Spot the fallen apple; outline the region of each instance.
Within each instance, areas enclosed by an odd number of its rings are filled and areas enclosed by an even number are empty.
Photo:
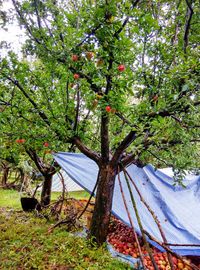
[[[180,269],[183,269],[184,268],[184,264],[182,262],[178,262],[177,266],[179,270]]]
[[[126,255],[130,255],[135,258],[139,258],[139,254],[136,241],[135,240],[132,229],[127,226],[122,222],[115,218],[114,218],[109,226],[108,241],[117,251]],[[167,253],[165,252],[161,252],[157,249],[155,247],[151,247],[154,258],[159,270],[169,270],[171,269],[167,258]],[[182,259],[185,261],[180,260],[173,256],[172,259],[176,270],[192,270],[192,268],[188,266],[184,262],[190,263],[192,261],[186,257]],[[139,240],[141,247],[142,254],[145,254],[144,258],[145,262],[146,269],[149,270],[153,270],[154,268],[153,266],[150,258],[147,251],[143,245],[141,240],[139,237]]]

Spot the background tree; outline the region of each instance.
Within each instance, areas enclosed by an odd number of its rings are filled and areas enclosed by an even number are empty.
[[[43,182],[41,196],[41,205],[47,205],[50,203],[51,191],[52,178],[58,169],[58,165],[53,161],[51,153],[53,145],[51,136],[48,136],[47,130],[41,127],[39,123],[35,122],[36,118],[33,111],[32,115],[27,109],[26,102],[20,100],[20,96],[13,90],[11,97],[7,93],[4,101],[7,97],[9,105],[1,115],[1,133],[2,149],[4,153],[4,160],[10,163],[8,167],[4,167],[10,169],[10,164],[15,162],[16,156],[18,159],[18,169],[21,173],[21,185],[26,178],[26,173],[22,165],[24,164],[23,159],[31,160],[34,168],[42,174],[44,180]],[[36,125],[37,129],[33,127]],[[47,140],[48,138],[50,142]]]
[[[18,189],[21,185],[23,183],[25,174],[23,168],[20,163],[22,159],[22,155],[14,149],[10,140],[6,142],[1,136],[0,155],[0,165],[1,179],[1,183],[0,185],[5,188],[5,187],[10,188],[14,188]],[[3,128],[2,126],[1,124],[1,128]]]
[[[26,30],[27,40],[23,49],[24,59],[20,61],[13,53],[1,62],[1,73],[2,87],[6,88],[8,93],[16,92],[13,99],[17,105],[24,97],[26,101],[20,113],[24,116],[28,112],[34,115],[35,123],[33,132],[39,128],[43,131],[48,130],[58,143],[57,151],[62,143],[78,149],[98,164],[99,168],[99,175],[95,206],[90,232],[99,245],[105,241],[109,222],[115,178],[119,166],[126,166],[133,162],[137,164],[146,163],[151,156],[154,164],[171,165],[179,169],[191,169],[199,166],[199,93],[198,30],[197,3],[193,1],[176,1],[172,2],[148,1],[119,1],[115,0],[107,1],[61,1],[24,1],[20,2],[12,0],[20,24]],[[30,57],[38,62],[38,66],[34,66],[26,60]]]

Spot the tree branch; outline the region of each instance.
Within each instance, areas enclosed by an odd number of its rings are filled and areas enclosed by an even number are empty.
[[[73,129],[76,133],[77,128],[79,115],[80,103],[80,90],[78,87],[77,94],[77,101],[76,110],[75,121]]]
[[[113,37],[118,38],[120,33],[121,33],[129,21],[130,17],[131,16],[127,16],[124,21],[120,28],[114,33]],[[134,9],[140,0],[135,0],[132,5],[132,9]]]
[[[39,14],[37,0],[34,0],[34,4],[36,13],[37,20],[39,29],[41,29],[42,28],[41,23],[40,17]]]
[[[33,106],[37,111],[40,116],[47,125],[50,126],[50,123],[48,118],[45,113],[40,110],[38,106],[35,102],[27,93],[20,83],[16,80],[15,80],[12,78],[4,74],[3,74],[6,78],[16,86],[17,86],[20,91],[21,89],[21,91],[23,94],[27,99]]]
[[[101,24],[98,24],[95,28],[91,29],[87,36],[78,44],[75,46],[75,49],[81,46],[85,41],[93,35],[94,35],[97,30],[101,27]],[[74,49],[70,50],[73,51]]]
[[[19,9],[17,5],[17,2],[14,0],[12,0],[12,2],[16,11],[24,25],[26,29],[30,35],[36,42],[37,43],[41,45],[42,44],[40,40],[36,37],[34,36],[31,29],[26,21],[26,20]]]
[[[192,8],[191,3],[190,4],[189,0],[186,0],[187,8],[188,6],[187,10],[186,19],[187,17],[185,25],[184,39],[183,37],[184,42],[184,46],[183,48],[185,55],[186,53],[186,52],[189,40],[189,33],[191,25],[192,15],[193,17],[194,12]]]
[[[26,152],[29,156],[34,162],[39,171],[44,175],[45,173],[46,175],[46,169],[43,163],[38,155],[37,155],[36,151],[30,148],[25,148]]]
[[[102,114],[101,117],[101,157],[103,162],[109,162],[109,118],[106,112],[105,114],[103,110],[101,113]]]
[[[153,117],[159,116],[166,117],[173,116],[174,114],[174,110],[172,111],[167,110],[163,110],[163,111],[154,112],[150,112],[149,114],[142,115],[141,118],[146,117],[144,116]],[[200,105],[200,101],[197,101],[190,104],[186,104],[188,105],[181,107],[183,108],[178,108],[178,105],[177,108],[175,108],[177,113],[188,113],[189,110],[191,106],[195,107]],[[171,108],[173,105],[177,105],[175,104],[171,104]]]
[[[100,90],[99,86],[98,88],[96,84],[94,84],[91,78],[92,77],[90,77],[83,73],[78,71],[78,73],[80,76],[80,78],[85,78],[90,85],[92,90],[96,93],[98,93]],[[71,67],[68,68],[74,73],[77,73],[77,70],[75,68]],[[60,60],[64,63],[65,63],[65,61],[63,62],[63,60],[59,59],[57,60]]]
[[[123,153],[133,141],[137,138],[136,135],[136,131],[130,131],[129,133],[120,144],[116,150],[111,161],[112,166],[115,166],[120,160],[123,154]]]
[[[71,141],[72,143],[76,145],[79,150],[88,157],[93,160],[98,164],[100,163],[100,156],[94,151],[93,151],[85,146],[82,142],[80,138],[76,136],[72,138]]]

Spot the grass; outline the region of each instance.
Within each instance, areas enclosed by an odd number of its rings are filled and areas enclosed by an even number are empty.
[[[21,209],[20,197],[20,193],[15,190],[9,189],[0,189],[0,207],[7,207],[19,210]],[[85,191],[76,191],[68,193],[70,194],[68,195],[76,199],[85,199],[89,198],[90,194]],[[52,192],[51,200],[56,200],[61,194],[61,192]],[[38,193],[36,197],[39,198],[40,198],[40,194]]]
[[[53,233],[48,233],[48,229],[51,225],[51,222],[45,220],[47,219],[38,218],[35,213],[26,213],[21,211],[21,206],[19,200],[19,195],[16,191],[10,190],[0,190],[0,270],[23,270],[27,269],[56,270],[99,270],[103,269],[114,270],[127,270],[132,268],[118,260],[113,259],[104,247],[99,248],[91,247],[85,238],[78,237],[71,233],[66,231],[64,226],[54,229]],[[88,196],[87,194],[80,192],[74,194],[75,196],[83,198],[83,197]]]
[[[90,195],[88,192],[84,191],[72,191],[74,192],[69,192],[69,196],[76,199],[88,199]],[[52,192],[52,200],[54,200],[58,198],[61,194],[61,192]]]
[[[17,210],[21,209],[20,197],[19,192],[18,192],[14,190],[9,189],[9,190],[4,189],[0,189],[0,207],[5,207],[12,208]]]

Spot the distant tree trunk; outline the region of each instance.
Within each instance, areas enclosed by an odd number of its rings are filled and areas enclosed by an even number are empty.
[[[45,206],[49,205],[51,198],[51,193],[52,179],[53,175],[51,174],[47,174],[45,175],[44,176],[44,180],[42,188],[41,199],[41,205]]]
[[[116,168],[113,168],[109,165],[105,164],[100,167],[99,176],[99,182],[97,190],[95,206],[90,229],[90,233],[89,238],[95,237],[95,242],[99,245],[100,245],[106,241],[106,237],[107,237],[112,205],[113,194],[115,181],[116,172]]]
[[[3,187],[7,185],[7,182],[10,168],[6,166],[4,166],[3,171],[2,179],[1,182]]]

